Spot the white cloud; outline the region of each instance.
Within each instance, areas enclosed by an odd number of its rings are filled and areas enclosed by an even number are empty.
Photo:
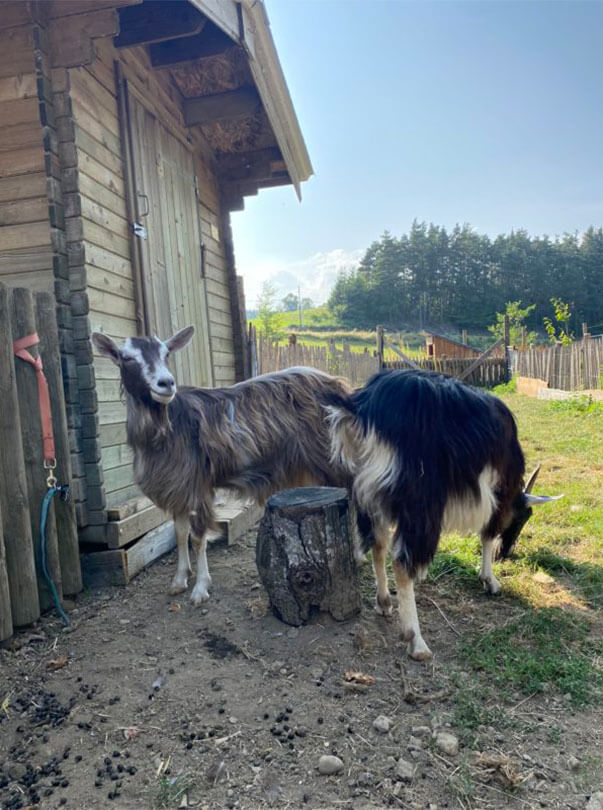
[[[360,249],[349,251],[339,248],[330,251],[316,253],[305,259],[294,261],[280,261],[274,258],[263,258],[251,262],[238,260],[238,271],[244,279],[246,305],[248,309],[254,309],[264,281],[270,281],[277,290],[277,300],[291,292],[296,293],[299,285],[302,297],[309,297],[317,305],[322,304],[327,300],[340,271],[356,268],[365,250]]]

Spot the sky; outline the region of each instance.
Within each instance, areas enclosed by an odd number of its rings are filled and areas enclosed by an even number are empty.
[[[238,273],[244,276],[247,308],[254,309],[264,280],[272,281],[280,297],[298,289],[317,304],[325,301],[339,271],[354,268],[369,245],[388,229],[395,237],[407,232],[415,218],[451,228],[457,223],[469,223],[479,232],[493,236],[523,227],[532,235],[557,235],[603,225],[603,2],[457,0],[265,0],[277,49],[315,173],[302,187],[301,205],[292,186],[264,190],[245,200],[245,210],[232,216]]]

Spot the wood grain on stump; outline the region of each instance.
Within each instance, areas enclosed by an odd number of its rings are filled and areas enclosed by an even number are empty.
[[[353,546],[353,534],[350,530],[348,496],[346,489],[325,487],[307,487],[281,491],[269,499],[258,532],[256,551],[256,561],[261,580],[268,594],[272,609],[282,621],[297,626],[307,621],[312,607],[328,612],[337,620],[344,620],[358,614],[361,604]]]

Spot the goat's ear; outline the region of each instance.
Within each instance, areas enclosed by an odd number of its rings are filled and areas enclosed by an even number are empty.
[[[185,347],[191,340],[194,333],[194,326],[191,325],[184,328],[165,341],[165,344],[170,352],[179,350]]]
[[[108,336],[102,333],[94,332],[92,335],[92,342],[100,354],[109,358],[118,366],[120,362],[120,350],[116,343]]]

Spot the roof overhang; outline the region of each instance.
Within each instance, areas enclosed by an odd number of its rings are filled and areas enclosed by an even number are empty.
[[[301,184],[313,174],[312,166],[274,43],[266,9],[262,0],[188,0],[225,33],[244,48],[249,60],[249,67],[262,103],[297,195],[301,199]]]
[[[244,48],[248,56],[251,73],[292,182],[300,199],[301,195],[300,185],[314,173],[274,43],[265,6],[262,0],[245,0],[241,3],[230,0],[188,0],[229,36]]]

